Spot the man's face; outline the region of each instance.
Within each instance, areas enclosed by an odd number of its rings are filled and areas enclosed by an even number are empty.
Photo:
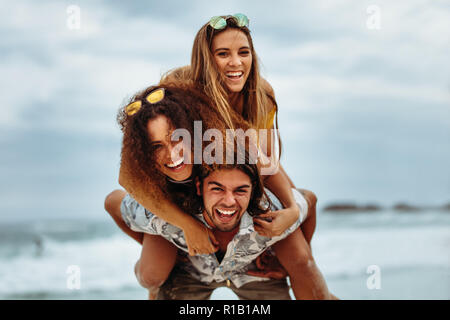
[[[197,181],[197,194],[203,196],[203,201],[205,209],[203,213],[206,221],[210,226],[224,232],[231,231],[236,228],[239,224],[242,216],[247,209],[251,197],[252,189],[251,181],[247,174],[237,169],[220,169],[212,172],[208,177],[204,179],[202,187],[200,191],[200,183]]]

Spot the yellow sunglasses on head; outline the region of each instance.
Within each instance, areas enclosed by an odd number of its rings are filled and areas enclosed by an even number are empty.
[[[153,91],[147,95],[145,99],[148,103],[153,104],[157,103],[163,100],[165,95],[165,92],[164,88],[158,88]],[[140,110],[142,106],[142,100],[138,100],[134,102],[125,107],[125,112],[130,116],[135,114]]]

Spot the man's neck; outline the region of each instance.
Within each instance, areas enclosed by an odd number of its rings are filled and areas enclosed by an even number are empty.
[[[217,229],[214,229],[213,232],[216,239],[219,243],[219,250],[223,252],[226,252],[228,244],[234,237],[239,230],[239,226],[237,226],[237,227],[230,231],[221,231]]]
[[[216,227],[211,220],[206,212],[204,210],[203,215],[203,216],[207,224],[211,227],[213,232],[216,239],[219,243],[219,250],[225,252],[227,248],[228,244],[239,230],[240,226],[240,224],[237,225],[233,230],[229,231],[222,231],[216,228]]]

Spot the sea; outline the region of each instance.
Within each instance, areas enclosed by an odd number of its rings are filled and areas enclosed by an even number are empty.
[[[401,212],[390,210],[371,212],[318,212],[316,231],[311,244],[314,258],[326,281],[330,291],[340,299],[439,299],[450,300],[450,212],[429,209],[417,212]],[[0,222],[0,299],[43,300],[51,299],[144,300],[148,298],[148,292],[137,283],[134,273],[134,266],[140,255],[140,245],[123,233],[105,213],[104,219],[49,219]],[[236,300],[236,295],[227,288],[218,288],[210,298],[216,300]]]

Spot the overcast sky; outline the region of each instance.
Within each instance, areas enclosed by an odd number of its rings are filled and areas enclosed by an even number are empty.
[[[198,29],[214,15],[244,13],[248,16],[255,47],[261,62],[263,76],[273,85],[280,110],[280,125],[284,146],[283,165],[297,186],[311,189],[317,193],[321,206],[334,201],[354,200],[359,203],[377,202],[388,206],[403,200],[418,204],[441,204],[450,200],[450,24],[450,6],[448,1],[241,1],[207,1],[2,1],[0,17],[0,149],[0,218],[55,216],[104,216],[103,199],[108,192],[119,187],[117,182],[121,133],[114,119],[118,109],[134,92],[156,83],[163,72],[189,63],[193,39]],[[80,9],[80,29],[73,29],[74,14],[69,5]]]

